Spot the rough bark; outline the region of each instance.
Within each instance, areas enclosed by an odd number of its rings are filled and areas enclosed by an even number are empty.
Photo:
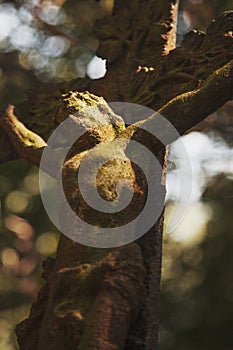
[[[151,229],[142,239],[129,245],[109,250],[84,247],[62,236],[58,250],[56,262],[50,260],[44,264],[46,284],[42,289],[28,319],[18,326],[17,333],[21,349],[76,349],[90,350],[125,349],[156,349],[158,333],[162,219]],[[97,25],[96,30],[102,42],[98,53],[108,58],[109,71],[105,78],[95,82],[85,80],[80,90],[88,88],[93,92],[106,98],[107,101],[115,100],[135,102],[149,107],[158,109],[160,113],[170,120],[181,134],[232,98],[233,75],[232,50],[233,41],[228,33],[232,30],[233,24],[232,13],[223,14],[209,29],[206,35],[193,33],[186,37],[183,47],[168,53],[174,46],[174,1],[133,1],[126,5],[120,0],[115,2],[113,15]],[[152,149],[163,164],[164,149],[155,139],[145,143],[145,135],[140,128],[142,124],[148,129],[157,120],[155,115],[147,119],[125,129],[123,120],[119,120],[121,128],[112,128],[112,124],[107,123],[107,129],[97,134],[98,119],[87,130],[85,142],[78,142],[70,152],[63,169],[63,181],[70,204],[78,214],[90,220],[90,209],[82,201],[78,193],[72,198],[71,193],[77,189],[74,176],[85,152],[104,141],[110,141],[122,135],[142,142]],[[77,94],[76,105],[71,108],[68,102],[72,95],[62,96],[57,92],[54,100],[47,106],[47,95],[37,98],[43,104],[34,104],[30,116],[34,115],[32,129],[46,139],[53,129],[73,112],[73,108],[85,116],[87,105],[91,103],[96,108],[105,102],[90,94]],[[12,108],[8,108],[0,121],[0,127],[10,138],[18,155],[37,165],[41,150],[47,144],[36,135],[29,134],[33,142],[28,145],[23,135],[28,135],[28,131],[13,115]],[[140,176],[125,158],[126,163],[114,163],[117,176],[107,172],[110,180],[108,184],[115,188],[120,175],[127,167],[129,176],[123,180],[132,182],[135,195],[134,209],[144,205],[146,188]],[[98,223],[106,222],[106,218],[97,215],[94,220]],[[102,195],[108,197],[110,192],[107,187],[102,190]],[[115,219],[108,217],[109,228]],[[108,114],[115,118],[111,110]]]

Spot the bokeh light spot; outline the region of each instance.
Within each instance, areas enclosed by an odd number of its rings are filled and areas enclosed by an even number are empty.
[[[20,21],[18,17],[17,11],[12,4],[6,3],[0,5],[0,41],[4,40],[11,32],[14,29],[19,25]]]
[[[35,171],[35,172],[30,173],[24,178],[23,183],[23,188],[28,192],[34,195],[36,195],[40,193],[39,185],[38,172],[39,171]]]
[[[49,58],[46,56],[42,55],[36,50],[31,50],[29,54],[28,55],[28,59],[31,65],[37,70],[43,69],[48,63],[49,62]]]
[[[63,38],[65,37],[57,36],[53,36],[46,38],[40,49],[40,53],[41,53],[46,56],[46,55],[52,57],[58,57],[62,55],[69,49],[70,45],[68,39]]]
[[[26,193],[21,191],[16,190],[11,192],[10,193],[6,199],[6,207],[11,211],[15,213],[23,213],[28,207],[30,202],[30,198],[29,194]]]
[[[19,268],[18,272],[22,275],[28,275],[36,268],[37,264],[37,260],[34,258],[29,256],[21,259],[19,264]]]
[[[6,248],[2,250],[0,255],[1,257],[1,261],[4,267],[11,269],[16,270],[18,269],[19,261],[19,255],[17,251],[11,248]]]
[[[96,56],[94,56],[87,66],[87,75],[92,79],[99,79],[105,76],[106,72],[106,60]]]
[[[43,6],[39,12],[39,17],[45,22],[51,25],[57,25],[61,23],[64,19],[65,18],[65,14],[63,10],[58,6],[57,6],[54,4],[49,2],[44,6]]]
[[[37,30],[34,29],[25,24],[26,25],[20,25],[17,29],[17,31],[14,31],[10,36],[10,43],[17,49],[21,51],[24,51],[28,49],[28,48],[32,48],[34,47],[37,40]]]
[[[177,34],[180,35],[185,35],[191,28],[191,21],[188,14],[184,11],[180,12],[179,11],[178,17]]]
[[[18,11],[18,12],[20,19],[23,23],[30,24],[32,22],[33,18],[33,17],[29,10],[27,6],[21,6]]]
[[[56,233],[52,232],[46,232],[38,237],[36,241],[36,247],[37,251],[43,255],[51,255],[55,253],[57,249],[58,241],[58,236]]]
[[[21,240],[25,240],[26,241],[32,239],[34,232],[33,227],[24,219],[18,216],[14,215],[9,215],[11,216],[7,216],[4,222],[7,228],[16,234]]]
[[[172,238],[176,241],[181,242],[186,245],[197,243],[202,241],[206,233],[206,228],[208,223],[212,216],[212,212],[210,207],[208,205],[201,202],[197,202],[190,205],[190,206],[182,222],[176,228],[171,234]],[[170,216],[173,209],[173,205],[167,205],[165,212],[165,225]]]

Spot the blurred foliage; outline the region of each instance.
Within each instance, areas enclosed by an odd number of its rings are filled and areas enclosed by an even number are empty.
[[[232,194],[232,179],[223,176],[215,178],[205,193],[205,209],[211,213],[207,232],[206,225],[201,227],[202,233],[199,240],[181,242],[169,236],[165,236],[164,267],[162,290],[162,319],[160,336],[161,340],[160,349],[187,350],[197,349],[230,350],[233,343],[230,328],[233,322],[232,302],[233,284],[231,275],[232,257],[232,197],[228,197],[227,191]],[[88,64],[95,53],[98,43],[93,32],[93,24],[96,19],[111,13],[113,0],[96,1],[92,0],[55,0],[51,1],[39,0],[11,1],[0,1],[0,104],[15,103],[25,98],[26,91],[30,88],[51,82],[69,81],[85,75]],[[14,326],[27,316],[31,302],[35,299],[42,282],[40,277],[42,260],[47,256],[55,256],[59,234],[48,218],[43,208],[39,192],[37,170],[20,160],[0,166],[0,349],[10,350],[17,348],[13,333]],[[199,28],[204,30],[209,23],[219,12],[232,7],[232,0],[182,0],[180,10],[178,32],[178,39],[181,40],[184,34],[192,28]],[[232,108],[220,110],[215,117],[217,125],[215,129],[232,145],[232,112]],[[192,218],[194,222],[199,220],[199,216]]]
[[[15,336],[12,330],[13,330],[16,325],[28,315],[30,308],[30,304],[26,304],[18,308],[1,311],[0,316],[0,349],[3,350],[14,350],[18,349],[18,348]]]
[[[223,107],[193,129],[211,136],[212,132],[213,142],[220,137],[219,150],[213,149],[211,158],[203,144],[203,157],[199,155],[201,169],[194,167],[199,174],[194,174],[194,178],[198,178],[204,192],[199,213],[191,208],[198,205],[191,206],[183,222],[172,234],[165,235],[164,244],[161,304],[160,350],[203,350],[207,349],[216,350],[233,350],[233,335],[232,331],[233,317],[233,276],[232,272],[233,260],[232,250],[233,246],[233,219],[232,215],[233,201],[233,195],[232,156],[226,158],[224,154],[232,154],[233,126],[233,114],[232,101]],[[232,9],[233,1],[201,0],[182,0],[180,8],[178,31],[178,43],[180,44],[185,33],[192,29],[205,30],[209,22],[224,10]],[[222,171],[229,169],[229,173],[216,175],[222,167]],[[228,143],[228,147],[221,145],[221,137]],[[213,169],[208,157],[216,161]],[[222,160],[218,159],[217,154],[222,152]],[[173,205],[171,201],[169,205],[171,211]]]
[[[180,45],[185,34],[189,31],[193,29],[205,31],[210,22],[218,16],[221,12],[232,9],[232,0],[180,0],[180,7],[178,27],[177,34],[178,45]]]
[[[0,1],[0,97],[0,103],[4,103],[8,101],[15,103],[21,100],[25,99],[25,93],[30,87],[38,85],[41,80],[42,83],[68,81],[85,76],[88,63],[91,61],[98,46],[98,41],[93,32],[93,25],[96,20],[111,13],[113,1],[109,0],[103,0],[99,1],[91,0],[72,1],[58,0],[36,0],[14,1]],[[14,93],[12,97],[12,90]]]
[[[161,327],[160,334],[160,349],[185,350],[203,350],[207,349],[216,350],[228,350],[233,349],[233,335],[232,331],[233,317],[233,276],[232,272],[233,260],[233,220],[232,216],[233,200],[233,175],[220,174],[211,180],[203,195],[204,204],[208,206],[212,213],[204,235],[200,241],[190,244],[188,240],[183,242],[178,242],[166,235],[163,265],[164,272],[163,276],[162,293]]]
[[[54,256],[56,252],[59,236],[59,234],[48,219],[42,204],[40,196],[38,180],[38,170],[29,166],[25,161],[15,161],[5,165],[0,165],[0,349],[12,349],[11,345],[14,338],[12,329],[16,324],[27,316],[31,303],[36,297],[42,283],[41,276],[41,262],[47,256]]]

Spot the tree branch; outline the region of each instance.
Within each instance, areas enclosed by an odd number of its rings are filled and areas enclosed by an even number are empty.
[[[41,156],[45,147],[47,146],[46,142],[39,136],[33,132],[27,129],[22,122],[20,122],[14,114],[14,106],[9,105],[2,116],[0,116],[0,129],[7,135],[11,142],[14,148],[16,153],[22,158],[27,160],[33,165],[39,167]]]
[[[134,72],[128,79],[130,88],[127,93],[128,101],[147,106],[157,111],[176,96],[180,95],[189,91],[198,89],[200,85],[204,83],[212,73],[226,64],[233,58],[233,39],[230,34],[233,30],[233,11],[223,12],[215,21],[210,24],[206,34],[202,32],[194,31],[187,34],[183,41],[182,46],[171,51],[158,65],[154,66],[154,70]]]
[[[121,137],[132,138],[140,142],[145,142],[144,130],[150,132],[156,124],[156,131],[163,141],[163,145],[159,140],[149,140],[153,145],[153,151],[158,153],[165,144],[169,144],[174,141],[179,135],[183,135],[185,132],[193,127],[212,113],[224,105],[225,103],[233,98],[233,59],[225,65],[211,74],[211,76],[197,89],[177,96],[156,112],[146,119],[142,120],[131,125],[124,130],[120,136]],[[177,133],[171,133],[171,129],[167,128],[163,122],[160,126],[161,119],[157,118],[160,115],[170,122],[177,131]]]
[[[165,118],[174,126],[181,136],[188,130],[233,98],[233,59],[231,61],[213,73],[198,89],[179,95],[169,102],[157,112]],[[0,128],[7,134],[19,156],[27,160],[34,165],[39,166],[42,153],[47,144],[41,137],[27,129],[17,118],[13,112],[15,107],[9,106],[0,120]],[[86,98],[98,105],[97,108],[104,108],[108,109],[115,119],[115,123],[118,123],[118,136],[131,138],[134,133],[134,138],[140,139],[140,135],[139,131],[141,127],[149,131],[151,123],[157,123],[157,115],[156,113],[146,119],[131,125],[124,131],[123,120],[116,117],[102,99],[91,97],[94,95],[86,94]],[[92,131],[97,128],[97,120],[90,127],[84,119],[76,114],[76,121],[89,132],[90,135],[100,142],[106,141],[106,130],[98,127],[98,133]],[[66,111],[66,114],[80,112],[82,109],[86,119],[88,109],[87,105],[83,104],[76,109]],[[71,93],[70,96],[75,96],[77,104],[79,97],[83,98],[83,94],[75,93]],[[166,143],[168,144],[176,140],[170,136]],[[160,134],[164,135],[165,131],[161,127]],[[69,102],[62,106],[67,109]],[[112,119],[108,127],[112,128]],[[97,141],[95,141],[92,146],[93,147]],[[119,133],[120,129],[123,133]],[[89,135],[89,143],[91,141]]]
[[[158,112],[170,121],[180,134],[181,135],[212,113],[222,107],[225,103],[233,98],[233,59],[222,67],[213,72],[203,85],[196,90],[182,94],[175,98],[159,110]]]
[[[107,75],[102,79],[91,82],[90,88],[93,93],[103,96],[108,101],[123,101],[132,102],[130,91],[132,91],[134,83],[131,78],[137,70],[139,66],[157,67],[165,55],[175,47],[176,25],[178,4],[179,0],[171,0],[167,1],[155,0],[142,1],[132,0],[126,3],[122,0],[114,1],[114,7],[112,16],[104,18],[96,23],[95,31],[100,42],[100,45],[97,51],[97,55],[107,59]]]

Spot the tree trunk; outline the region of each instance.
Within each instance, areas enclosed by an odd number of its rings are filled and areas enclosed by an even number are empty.
[[[64,349],[69,343],[69,348],[74,347],[79,341],[79,349],[90,349],[156,349],[158,338],[162,244],[163,213],[158,221],[144,237],[126,247],[121,247],[105,252],[106,257],[116,256],[127,265],[127,274],[132,277],[125,281],[125,288],[130,297],[127,302],[113,288],[109,292],[107,286],[101,287],[106,276],[99,277],[96,287],[101,290],[95,298],[94,326],[91,320],[86,323],[84,330],[80,331],[77,325],[77,318],[72,321],[70,327],[70,339],[64,342],[66,326],[57,325],[61,321],[61,317],[54,316],[54,309],[58,303],[54,295],[59,292],[61,302],[68,299],[67,290],[62,291],[63,287],[57,281],[57,275],[62,268],[75,270],[79,265],[80,254],[83,261],[88,260],[90,255],[104,254],[95,248],[85,248],[62,236],[58,249],[55,267],[49,281],[48,295],[40,317],[40,326],[37,318],[36,325],[38,331],[32,342],[25,344],[26,336],[18,336],[23,350],[37,345],[39,349]],[[125,89],[125,80],[132,75],[140,64],[144,66],[157,65],[170,50],[175,48],[175,36],[177,9],[177,1],[164,2],[160,0],[146,2],[132,1],[127,4],[121,1],[115,1],[114,11],[111,18],[107,18],[96,26],[96,31],[99,37],[113,34],[115,38],[114,43],[104,37],[98,53],[102,56],[107,58],[108,66],[108,72],[103,84],[93,82],[90,90],[105,97],[109,101],[117,101],[128,100],[128,95],[132,95],[133,82]],[[122,24],[122,31],[125,37],[133,36],[133,40],[128,44],[121,42],[114,24],[120,20]],[[137,28],[135,24],[126,31],[128,24],[141,20],[148,20],[147,26]],[[114,274],[119,274],[119,279],[123,279],[122,262],[116,269],[120,272],[113,272],[108,278],[114,281]],[[18,332],[25,328],[31,329],[32,314],[28,320],[18,327]],[[164,170],[164,174],[160,174],[161,178],[165,176],[164,149],[157,156]],[[85,332],[80,339],[76,339],[75,333]],[[144,50],[141,50],[142,40],[147,40]],[[111,325],[106,318],[107,313],[111,313]],[[66,276],[66,283],[70,284],[70,276]],[[57,327],[62,336],[58,336],[58,332],[52,330]],[[151,32],[148,36],[146,32],[147,27]],[[96,262],[94,258],[91,264],[95,265]],[[165,179],[163,179],[163,186],[165,186]],[[142,8],[145,12],[142,17]],[[110,332],[112,339],[108,338]],[[68,321],[66,317],[63,323]],[[109,31],[105,30],[108,25]],[[29,333],[26,329],[25,335]],[[114,87],[117,81],[117,88]],[[130,312],[125,311],[130,308]],[[117,310],[116,315],[113,310]]]

